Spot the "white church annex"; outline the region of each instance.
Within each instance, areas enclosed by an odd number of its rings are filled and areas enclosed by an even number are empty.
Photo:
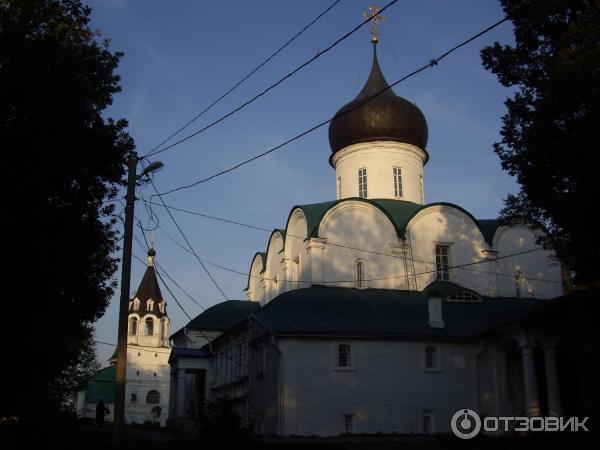
[[[335,170],[336,200],[292,207],[284,229],[274,229],[264,252],[256,253],[251,263],[247,286],[248,302],[226,301],[208,309],[172,337],[170,418],[175,419],[195,414],[203,401],[226,395],[238,400],[241,414],[255,421],[257,432],[268,435],[332,436],[347,433],[423,433],[450,432],[450,418],[458,409],[471,408],[483,415],[557,415],[580,412],[580,391],[565,381],[559,366],[577,367],[565,349],[585,345],[550,331],[542,319],[550,306],[562,303],[561,267],[554,254],[536,244],[536,232],[522,224],[501,225],[495,220],[479,220],[455,203],[425,203],[423,168],[428,160],[426,119],[418,107],[388,89],[371,99],[374,95],[388,87],[377,60],[375,38],[373,64],[367,82],[356,98],[339,110],[329,129],[330,163]]]

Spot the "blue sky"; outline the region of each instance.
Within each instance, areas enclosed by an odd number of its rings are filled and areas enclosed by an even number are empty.
[[[111,50],[125,52],[118,70],[122,88],[106,116],[126,119],[141,156],[197,114],[333,2],[329,0],[184,1],[136,0],[93,0],[92,26],[111,39]],[[505,100],[510,94],[481,64],[479,50],[495,41],[512,42],[512,24],[506,23],[453,54],[436,66],[398,85],[394,92],[418,104],[429,124],[428,161],[424,173],[426,202],[445,201],[461,205],[478,218],[495,218],[507,193],[517,191],[517,185],[502,169],[491,145],[498,141]],[[230,118],[156,158],[166,165],[153,179],[161,192],[202,178],[263,151],[327,119],[358,93],[367,77],[373,55],[366,26],[269,93]],[[330,151],[326,126],[271,155],[201,186],[164,197],[168,204],[270,229],[283,227],[292,206],[335,199],[335,173],[328,163]],[[503,17],[498,0],[401,0],[383,13],[389,18],[382,28],[378,50],[380,65],[389,83],[393,82]],[[369,0],[341,0],[330,12],[256,74],[180,135],[196,131],[255,95],[360,23]],[[268,233],[175,212],[175,217],[199,255],[215,263],[247,273],[253,254],[266,248]],[[194,258],[176,246],[159,228],[152,233],[159,264],[202,305],[209,307],[223,299]],[[245,277],[207,266],[230,299],[244,299]],[[104,317],[96,324],[97,340],[116,343],[118,299],[115,295]],[[185,325],[188,320],[164,289],[173,332]],[[184,242],[167,214],[157,206],[160,225],[173,239]],[[192,318],[203,311],[174,286],[173,291]],[[145,267],[134,259],[132,270],[132,290],[136,289]],[[98,358],[103,365],[114,348],[98,345]],[[135,214],[147,225],[149,215],[138,201]],[[145,253],[134,241],[134,254],[145,259]],[[148,199],[152,188],[144,188],[143,195]]]

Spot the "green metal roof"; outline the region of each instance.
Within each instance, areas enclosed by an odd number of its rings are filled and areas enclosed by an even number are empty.
[[[309,237],[318,237],[318,231],[320,223],[327,211],[338,204],[347,201],[357,201],[371,204],[383,212],[389,219],[393,225],[399,238],[403,239],[409,223],[419,212],[428,208],[438,206],[445,206],[457,209],[467,215],[480,230],[484,236],[485,240],[491,244],[491,239],[493,238],[492,223],[497,221],[487,220],[479,221],[472,216],[467,210],[455,204],[444,202],[439,202],[423,205],[407,201],[388,199],[367,199],[354,197],[339,200],[313,204],[295,206],[292,210],[298,208],[302,210],[307,220],[307,233]]]
[[[85,403],[95,403],[101,399],[106,403],[114,403],[115,399],[116,366],[110,366],[100,370],[91,378],[86,387],[85,392]]]
[[[360,289],[333,287],[314,286],[309,288],[293,290],[280,295],[252,316],[271,331],[280,334],[324,335],[335,336],[392,336],[408,338],[462,339],[475,338],[496,325],[522,317],[551,301],[547,300],[482,297],[482,302],[469,302],[443,301],[443,319],[446,327],[439,329],[430,327],[429,323],[427,295],[423,292],[376,289]]]
[[[217,304],[207,309],[187,324],[184,328],[207,331],[210,330],[219,331],[223,331],[233,327],[253,313],[260,309],[260,303],[241,300],[229,300]],[[174,336],[180,333],[184,329],[181,329],[172,336]]]
[[[428,208],[438,206],[446,206],[459,210],[469,217],[479,229],[487,243],[491,246],[494,234],[498,226],[498,220],[478,220],[462,207],[451,203],[439,202],[423,205],[407,201],[388,199],[367,199],[354,197],[332,201],[303,205],[297,205],[293,207],[288,216],[288,224],[294,209],[301,209],[307,221],[307,234],[308,238],[318,237],[319,226],[326,213],[337,204],[348,201],[356,201],[370,204],[380,210],[391,222],[399,239],[404,239],[409,222],[420,212]],[[252,261],[260,254],[263,263],[262,274],[266,270],[268,251],[268,246],[266,253],[256,253]],[[274,233],[281,233],[284,242],[283,249],[285,245],[286,230],[274,229],[269,239],[269,246]],[[251,277],[249,275],[246,288],[248,290]]]
[[[483,220],[477,220],[477,222],[484,235],[486,242],[492,245],[493,238],[499,226],[499,221],[495,219],[487,219]]]
[[[455,283],[449,281],[439,280],[435,280],[428,285],[423,291],[424,295],[432,296],[436,294],[440,296],[445,299],[460,291],[466,291],[472,293],[480,299],[481,295],[471,289],[465,288]]]

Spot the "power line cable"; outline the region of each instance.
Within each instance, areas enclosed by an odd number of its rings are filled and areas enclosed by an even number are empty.
[[[369,22],[375,17],[397,2],[399,0],[393,0],[375,14],[362,22],[322,51],[319,50],[316,55],[309,59],[277,81],[244,103],[223,116],[197,131],[159,150],[153,151],[143,156],[144,159],[158,154],[168,150],[180,144],[205,131],[241,110],[279,85],[299,71],[313,62],[321,56],[329,51]]]
[[[211,109],[254,74],[307,30],[315,23],[341,1],[339,0],[335,0],[335,1],[304,27],[268,57],[236,83],[223,94],[206,107],[199,113],[173,133],[149,151],[146,156],[150,156],[150,154],[161,147]]]
[[[213,216],[168,205],[168,207],[174,210],[214,220],[271,233],[273,230]],[[346,249],[363,252],[376,255],[390,257],[403,260],[409,260],[409,258],[403,255],[399,255],[375,251],[326,241],[322,244]],[[222,266],[208,260],[204,259],[207,263],[221,269],[242,275],[252,275]],[[508,277],[514,277],[514,274],[506,274],[498,272],[482,271],[464,268],[462,269],[480,273],[493,274]],[[561,284],[561,282],[529,276],[523,276],[523,278],[532,281],[536,281]],[[189,253],[189,250],[187,249],[166,232],[161,226],[157,227],[173,242],[178,246]],[[305,241],[309,239],[303,236],[299,236],[286,232],[286,236],[297,238]],[[419,262],[426,264],[435,265],[435,261],[427,261],[413,258],[412,261]],[[151,202],[151,204],[162,207],[163,205]]]
[[[254,275],[224,266],[215,263],[203,257],[203,261],[210,265],[229,272],[252,278],[258,278],[270,281],[287,282],[311,283],[313,281],[280,279],[276,280],[271,278]],[[448,270],[454,269],[465,268],[469,266],[491,262],[493,262],[511,257],[543,250],[543,248],[539,247],[538,248],[530,249],[520,252],[502,256],[492,259],[484,259],[477,261],[448,267]],[[378,281],[401,278],[405,278],[405,275],[399,275],[395,276],[375,278],[362,280],[365,281]],[[158,228],[173,242],[185,251],[191,254],[191,252],[173,238],[161,227]],[[327,284],[350,283],[354,283],[356,280],[334,280],[332,281],[323,281],[315,284]],[[416,276],[425,275],[438,272],[437,268],[414,274]],[[382,253],[378,253],[384,256],[402,258],[402,256]],[[534,279],[524,277],[522,278],[538,281],[544,281],[553,282],[552,280]],[[427,264],[436,265],[432,262],[415,260]],[[481,272],[483,273],[498,274],[495,272]],[[360,250],[350,247],[355,250]],[[362,250],[368,252],[368,250]]]
[[[193,302],[198,306],[204,310],[208,309],[200,303],[190,294],[176,281],[168,274],[155,258],[155,262],[154,263],[157,268],[176,286]],[[145,248],[141,242],[138,237],[134,235],[134,238],[140,247]],[[144,239],[146,243],[146,249],[149,248],[148,246],[146,237],[144,235]],[[135,257],[141,262],[143,263],[142,259]],[[143,235],[144,233],[142,228]]]
[[[160,194],[167,195],[182,190],[191,188],[233,171],[252,162],[280,149],[329,123],[335,119],[345,115],[359,108],[384,92],[392,88],[401,82],[427,69],[432,68],[440,63],[439,62],[453,52],[500,25],[510,19],[506,17],[455,46],[438,57],[430,60],[428,63],[422,66],[383,89],[354,106],[354,107],[336,114],[335,116],[320,123],[269,149],[226,169],[220,171],[190,184],[171,189]]]
[[[162,284],[167,290],[173,299],[179,307],[188,318],[190,322],[193,320],[171,290],[167,283],[163,279],[159,270],[155,266],[155,272],[159,278],[159,279]],[[243,365],[241,362],[224,354],[224,357],[214,357],[214,359],[225,359],[230,361],[243,368],[247,368],[249,370],[255,370],[247,365]],[[209,348],[211,353],[213,353],[212,346],[214,339],[210,339],[201,329],[196,329],[205,339]],[[243,357],[240,351],[240,359],[244,358]],[[141,259],[134,255],[139,261]],[[141,246],[141,243],[138,238],[138,242]],[[145,237],[144,238],[147,244],[147,241]]]
[[[139,351],[143,351],[149,353],[156,353],[169,354],[172,352],[170,351],[162,351],[150,350],[144,349],[136,345],[132,345],[128,344],[127,347],[131,349],[135,349]],[[94,340],[93,342],[104,345],[115,347],[117,347],[117,344],[115,344],[103,341],[98,340]]]
[[[218,290],[226,300],[229,300],[228,296],[225,293],[214,278],[205,265],[202,260],[197,254],[179,225],[175,219],[173,215],[169,209],[165,204],[161,194],[158,191],[152,179],[149,180],[156,194],[165,208],[171,219],[191,251],[204,270]]]
[[[158,276],[160,281],[167,290],[179,307],[191,322],[192,318],[187,312],[162,277],[160,272],[155,266],[155,272]],[[246,368],[249,370],[256,370],[247,365],[244,365],[239,361],[225,355],[222,357],[216,357],[213,359],[225,359],[230,361],[241,367]],[[201,329],[196,329],[206,340],[211,353],[213,353],[212,348],[212,344],[214,339],[210,339]],[[172,352],[167,352],[147,350],[141,348],[137,346],[127,345],[127,347],[137,349],[140,351],[144,351],[152,353],[170,353]],[[117,347],[117,345],[101,341],[97,341],[93,341],[105,345],[109,345]],[[143,263],[143,260],[136,255],[132,253],[135,259]],[[143,247],[142,243],[137,236],[134,236],[139,245]],[[146,238],[144,235],[144,239],[147,245],[148,243]],[[240,353],[240,360],[244,357]],[[149,249],[148,244],[145,249]],[[202,306],[202,308],[206,310],[206,308]]]

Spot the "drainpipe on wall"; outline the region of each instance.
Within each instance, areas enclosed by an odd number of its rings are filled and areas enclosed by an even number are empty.
[[[279,436],[283,436],[284,432],[284,383],[283,376],[284,378],[283,361],[283,354],[281,350],[276,343],[275,334],[271,334],[271,343],[278,353],[278,398],[279,402],[278,421],[278,432]]]
[[[485,348],[485,344],[483,340],[479,340],[479,348],[475,354],[476,371],[475,378],[476,378],[477,394],[478,412],[481,413],[481,404],[480,377],[480,372],[479,357]]]

